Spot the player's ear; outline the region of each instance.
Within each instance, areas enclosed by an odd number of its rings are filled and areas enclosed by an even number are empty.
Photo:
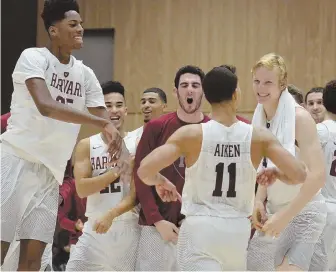
[[[126,106],[125,109],[125,116],[127,116],[128,110]]]
[[[52,25],[52,26],[49,27],[48,32],[50,37],[56,37],[58,35],[58,31],[57,27],[56,27]]]
[[[177,97],[177,91],[178,91],[176,87],[174,87],[173,90],[173,95],[176,99]]]

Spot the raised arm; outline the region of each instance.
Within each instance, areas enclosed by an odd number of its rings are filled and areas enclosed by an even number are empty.
[[[119,176],[119,172],[112,169],[101,175],[92,178],[92,168],[90,158],[90,140],[91,139],[87,138],[80,141],[76,147],[75,156],[74,172],[75,178],[76,189],[79,196],[83,198],[100,191],[106,187],[111,183],[117,180]]]
[[[25,84],[38,110],[43,116],[70,123],[81,124],[88,124],[96,126],[109,135],[109,140],[113,139],[113,143],[111,143],[110,151],[119,155],[120,141],[120,135],[113,125],[108,119],[92,115],[89,112],[81,111],[71,107],[72,99],[66,98],[58,96],[55,101],[52,97],[45,81],[45,72],[49,64],[45,56],[35,49],[31,48],[23,51],[19,59],[16,64],[13,74],[13,81],[21,84]],[[99,89],[92,91],[85,89],[86,97],[86,107],[97,107],[104,108],[105,106],[102,92],[100,86]],[[92,83],[92,75],[86,73],[88,80]],[[89,87],[94,88],[93,84],[89,85],[85,84]]]

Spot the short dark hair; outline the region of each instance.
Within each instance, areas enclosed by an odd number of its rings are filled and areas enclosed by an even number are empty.
[[[314,93],[323,93],[324,89],[323,87],[316,87],[312,88],[310,91],[309,90],[305,96],[305,103],[307,103],[307,99],[309,94]]]
[[[228,69],[224,67],[215,67],[209,72],[205,75],[203,82],[203,90],[206,98],[210,104],[219,103],[225,101],[230,101],[237,87],[238,81],[237,76]]]
[[[334,114],[336,114],[336,80],[330,80],[326,85],[324,89],[323,96],[323,102],[324,106],[328,112],[330,112]]]
[[[288,91],[294,98],[298,104],[300,104],[304,103],[303,94],[300,89],[295,86],[296,85],[290,84],[287,87]]]
[[[174,82],[175,87],[178,88],[179,84],[180,78],[183,74],[189,73],[192,74],[197,75],[200,77],[201,81],[202,82],[204,78],[204,73],[202,69],[196,66],[188,65],[183,67],[178,70],[175,77]]]
[[[41,16],[44,22],[45,29],[48,31],[50,26],[54,24],[55,22],[63,20],[65,17],[65,13],[71,10],[73,10],[79,13],[79,6],[76,0],[45,0],[44,3],[44,8],[42,13]]]
[[[160,98],[162,102],[166,104],[167,102],[167,97],[165,93],[162,89],[155,87],[151,87],[153,88],[149,88],[144,91],[143,94],[148,93],[157,93]]]
[[[235,66],[233,65],[225,64],[218,67],[226,68],[232,72],[232,73],[236,75],[236,70],[237,70]]]
[[[120,82],[116,81],[109,81],[102,83],[101,86],[104,95],[111,93],[118,93],[122,95],[125,99],[125,91],[124,87]]]

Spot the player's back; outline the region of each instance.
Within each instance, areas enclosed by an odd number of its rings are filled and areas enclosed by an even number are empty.
[[[227,127],[213,120],[202,124],[203,137],[201,151],[197,160],[192,166],[186,169],[186,180],[183,192],[184,196],[183,200],[184,210],[187,216],[194,215],[204,215],[220,217],[246,217],[252,213],[254,198],[254,193],[256,178],[256,171],[252,163],[250,154],[252,135],[253,130],[252,126],[239,121],[231,126]]]
[[[117,205],[122,199],[123,195],[123,190],[124,188],[120,182],[119,178],[114,182],[112,182],[109,186],[98,192],[87,197],[86,217],[91,218],[96,218],[106,213],[110,209]],[[107,171],[109,155],[107,151],[107,147],[102,138],[100,133],[90,137],[90,158],[92,170],[92,178],[103,174]]]
[[[318,132],[322,146],[324,154],[326,165],[326,181],[325,185],[322,189],[322,195],[326,198],[327,202],[331,202],[336,204],[336,121],[331,120],[327,120],[317,125]]]

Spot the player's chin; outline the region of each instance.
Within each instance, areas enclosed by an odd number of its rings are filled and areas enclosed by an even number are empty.
[[[188,104],[184,107],[186,108],[184,109],[186,113],[191,114],[197,111],[197,109],[198,109],[196,105],[192,104]]]
[[[73,45],[73,50],[78,50],[82,48],[83,46],[83,42],[75,42]]]

